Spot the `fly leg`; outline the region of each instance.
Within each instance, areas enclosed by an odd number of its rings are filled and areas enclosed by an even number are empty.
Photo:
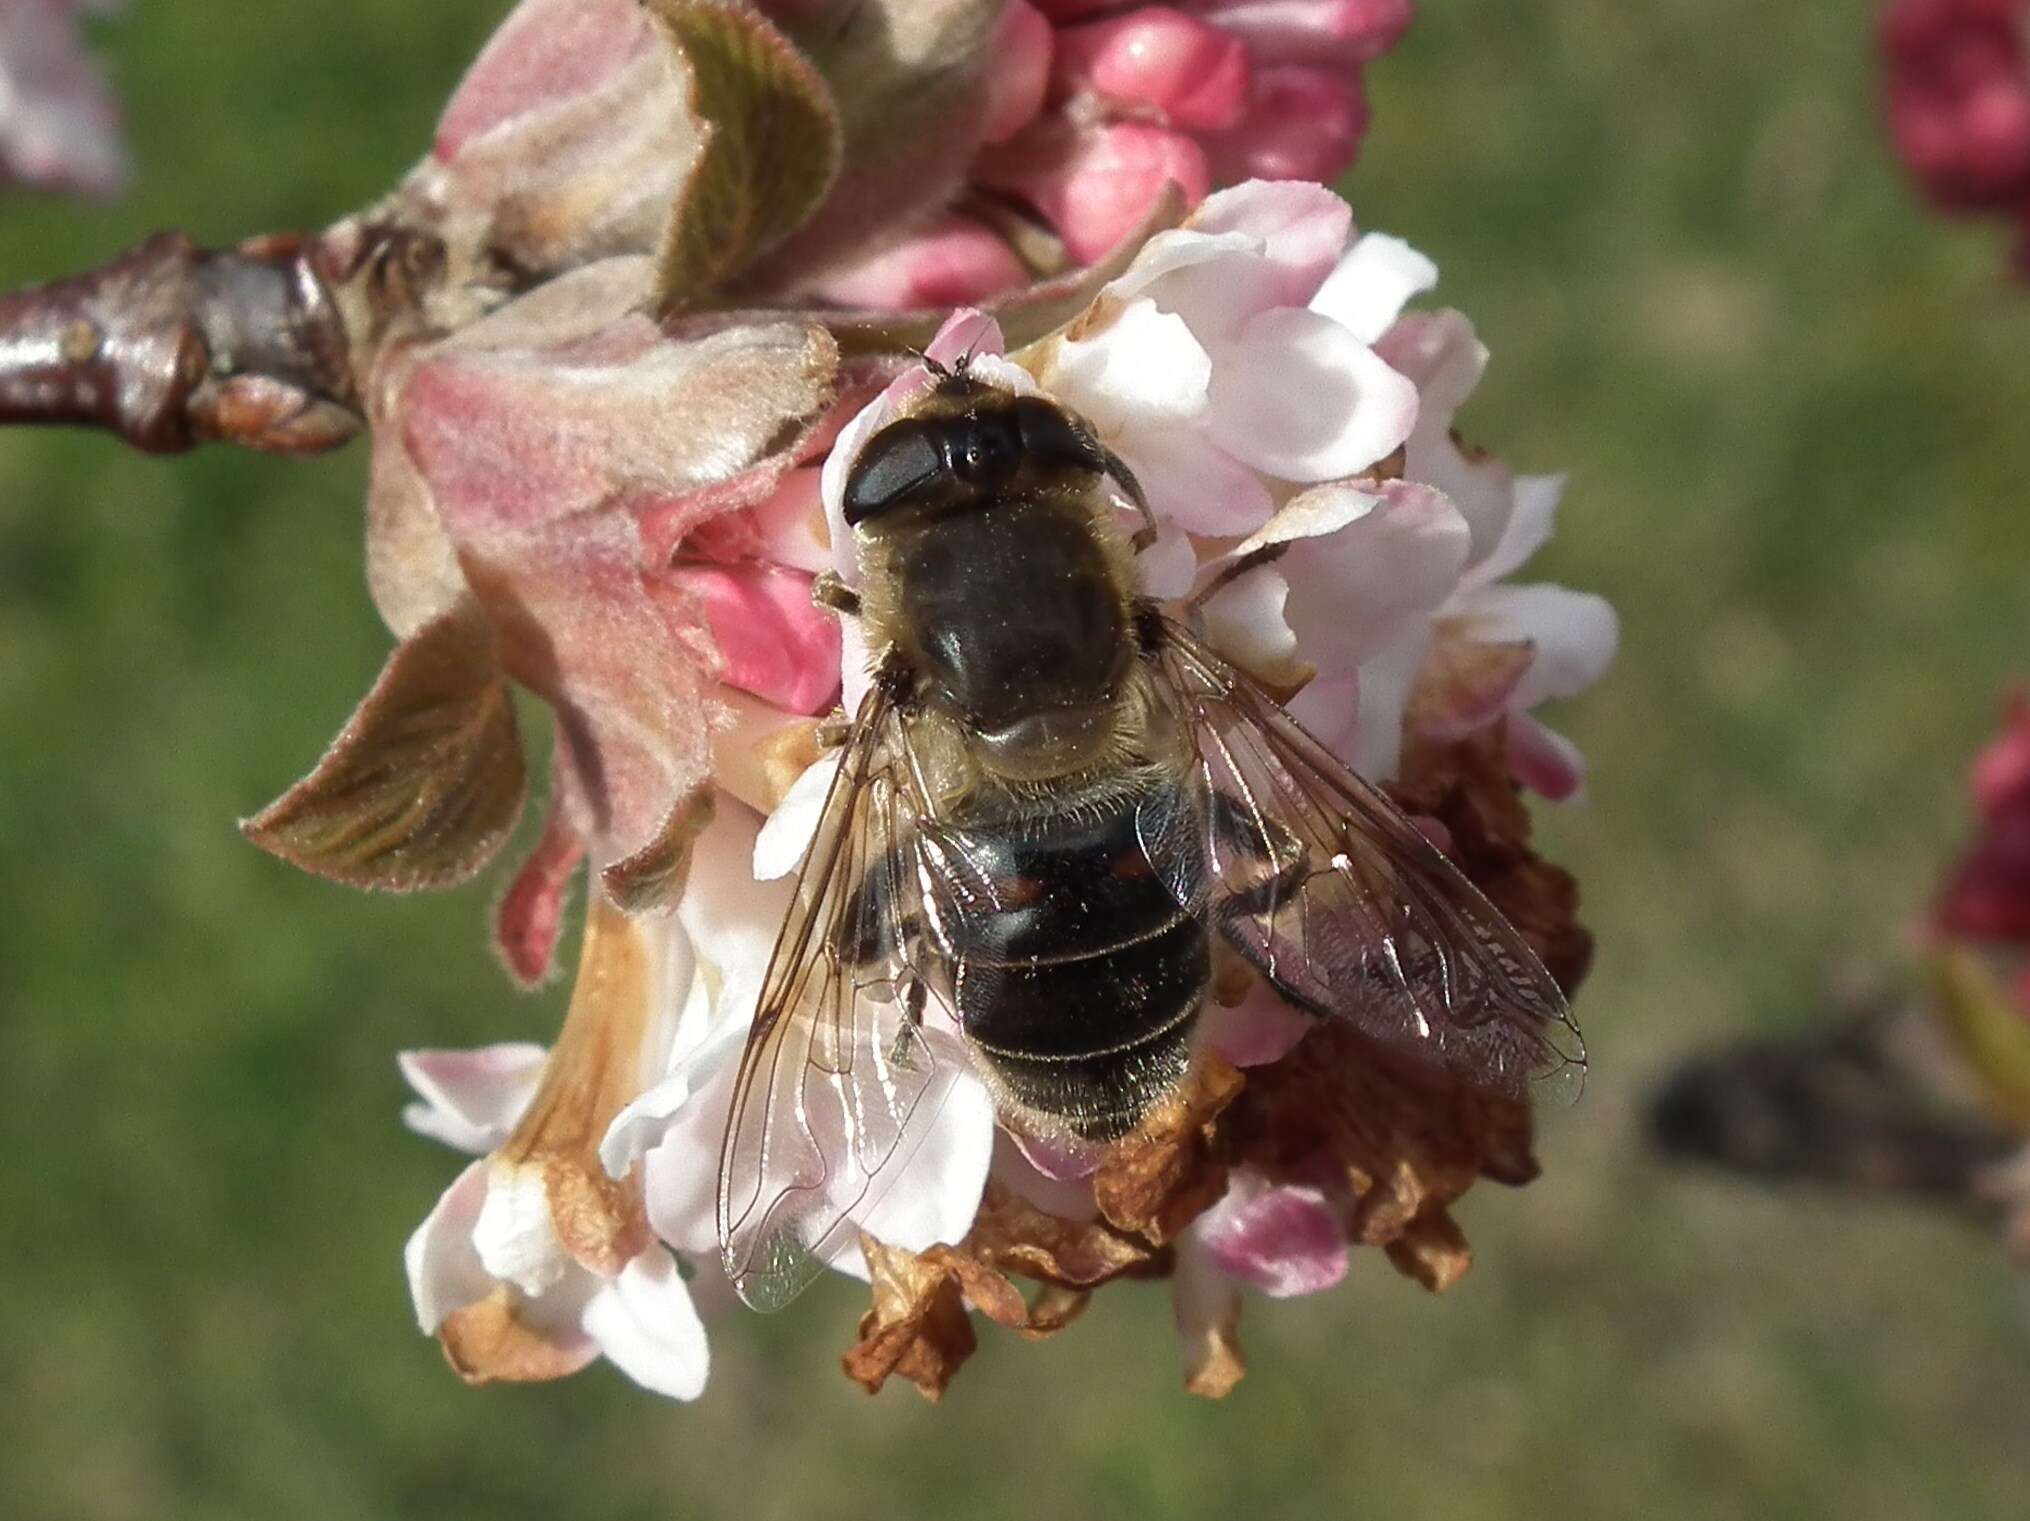
[[[827,571],[815,577],[811,590],[812,600],[818,607],[846,616],[858,617],[861,610],[861,597],[857,591],[847,586],[837,572]]]

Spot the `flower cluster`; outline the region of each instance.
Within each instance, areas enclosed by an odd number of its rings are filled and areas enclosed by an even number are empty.
[[[1053,233],[1065,256],[1084,264],[1099,258],[1140,227],[1168,183],[1176,183],[1194,204],[1213,186],[1252,178],[1333,181],[1353,164],[1368,124],[1360,68],[1395,45],[1414,18],[1413,0],[1198,0],[1120,10],[1089,0],[1009,0],[999,25],[984,146],[969,175],[978,195],[921,232],[830,283],[828,294],[874,306],[964,305],[1024,283],[1023,248],[1036,240],[1006,237],[1012,224],[993,210],[1011,203]]]
[[[2002,732],[1975,757],[1969,788],[1978,816],[1976,834],[1948,874],[1932,916],[1930,934],[1937,1007],[1989,1110],[2015,1134],[2030,1137],[2030,698],[2019,692],[2011,699]],[[2019,1256],[2030,1261],[2030,1144],[2013,1162],[1990,1170],[1981,1183],[1984,1191],[2011,1211],[2011,1241]]]
[[[1437,280],[1433,264],[1395,238],[1356,234],[1348,207],[1315,180],[1346,164],[1360,132],[1359,68],[1400,34],[1410,7],[1387,0],[1192,0],[1128,13],[1072,0],[521,0],[450,100],[428,154],[388,196],[314,235],[256,238],[224,253],[161,237],[93,273],[0,301],[18,393],[40,418],[97,421],[150,448],[214,439],[308,451],[369,431],[368,583],[397,648],[316,769],[242,827],[265,850],[344,884],[400,892],[471,881],[512,837],[529,790],[516,687],[553,716],[546,818],[494,909],[494,943],[516,981],[548,979],[582,872],[585,922],[566,1022],[553,1045],[407,1053],[413,1128],[474,1156],[413,1237],[406,1257],[418,1320],[470,1380],[555,1378],[603,1356],[647,1388],[689,1399],[707,1377],[706,1321],[730,1307],[714,1194],[738,1066],[832,764],[819,743],[836,708],[855,712],[876,652],[812,601],[819,574],[857,575],[841,489],[864,445],[942,363],[1073,408],[1141,482],[1156,532],[1132,563],[1148,599],[1190,605],[1207,638],[1404,807],[1571,988],[1590,955],[1571,878],[1534,854],[1523,788],[1564,800],[1583,786],[1581,757],[1534,710],[1591,684],[1613,656],[1617,621],[1599,598],[1515,577],[1551,533],[1561,487],[1463,445],[1455,422],[1488,357],[1458,312],[1406,309]],[[899,1375],[935,1395],[973,1348],[976,1315],[1036,1337],[1060,1330],[1111,1280],[1169,1281],[1192,1389],[1222,1394],[1243,1372],[1236,1327],[1243,1289],[1284,1297],[1331,1287],[1363,1244],[1435,1290],[1470,1260],[1449,1208],[1481,1176],[1516,1185],[1534,1176],[1529,1103],[1285,1006],[1243,960],[1217,948],[1189,1077],[1109,1145],[1046,1144],[1003,1125],[956,1032],[925,1026],[953,1074],[827,1264],[870,1282],[871,1305],[845,1367],[869,1389]]]
[[[1212,195],[1182,227],[1156,235],[1073,322],[1009,353],[991,316],[960,312],[925,351],[1012,390],[1046,393],[1081,412],[1141,478],[1162,533],[1139,561],[1148,595],[1175,600],[1201,588],[1210,637],[1272,687],[1345,759],[1436,816],[1459,852],[1568,980],[1585,965],[1566,880],[1531,856],[1511,777],[1563,798],[1580,786],[1579,757],[1529,710],[1591,684],[1612,658],[1616,618],[1598,597],[1509,579],[1550,533],[1561,482],[1523,476],[1458,444],[1452,425],[1487,356],[1459,313],[1402,311],[1437,272],[1397,239],[1355,236],[1346,203],[1313,184],[1252,182]],[[865,690],[868,652],[808,603],[812,569],[856,575],[840,494],[856,451],[931,375],[915,363],[850,398],[735,497],[717,485],[644,509],[688,524],[648,583],[652,605],[684,608],[716,659],[697,701],[726,707],[704,811],[684,821],[687,875],[672,918],[634,922],[598,899],[555,1077],[593,1000],[646,998],[600,1069],[567,1082],[569,1120],[544,1104],[526,1048],[411,1055],[418,1127],[492,1154],[457,1183],[411,1245],[418,1314],[469,1375],[520,1377],[563,1371],[602,1350],[649,1387],[687,1393],[705,1357],[695,1310],[646,1319],[653,1296],[692,1296],[708,1314],[732,1300],[717,1261],[713,1165],[741,1045],[795,869],[834,767],[814,757],[808,714]],[[964,1305],[1035,1335],[1059,1327],[1100,1282],[1170,1270],[1192,1387],[1216,1394],[1238,1377],[1238,1292],[1313,1293],[1343,1278],[1350,1244],[1377,1243],[1418,1280],[1442,1288],[1468,1260],[1445,1207],[1480,1174],[1518,1183],[1532,1176],[1527,1106],[1420,1070],[1290,1012],[1258,981],[1223,988],[1193,1088],[1162,1118],[1110,1154],[1050,1155],[999,1129],[985,1084],[964,1075],[907,1167],[834,1266],[873,1280],[875,1301],[847,1369],[871,1387],[897,1372],[935,1393],[972,1347]],[[426,370],[409,387],[411,455],[435,486],[452,482],[430,421],[440,409],[468,436],[483,404],[513,408],[517,394],[435,389]],[[506,902],[509,959],[532,974],[556,922],[557,860],[542,848]],[[614,687],[567,678],[558,708],[599,732]],[[494,470],[532,468],[483,430]],[[590,773],[606,752],[597,743],[565,776]],[[1045,1285],[1040,1301],[1015,1290],[1011,1275]],[[1263,545],[1284,546],[1274,563],[1247,567]]]
[[[78,35],[81,16],[115,10],[121,0],[31,0],[0,7],[0,178],[32,186],[105,194],[120,188],[126,173],[125,153],[119,137],[119,111]]]
[[[2024,45],[2030,10],[2021,0],[1893,0],[1883,13],[1881,28],[1889,123],[1895,146],[1908,169],[1936,204],[1951,212],[1995,214],[2013,219],[2023,233],[2030,234],[2030,52]],[[2030,273],[2030,235],[2019,242],[2015,260],[2019,273]]]

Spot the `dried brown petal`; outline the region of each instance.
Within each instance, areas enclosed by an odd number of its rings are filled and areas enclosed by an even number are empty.
[[[1462,740],[1443,742],[1406,735],[1400,780],[1389,789],[1406,811],[1438,818],[1450,833],[1449,857],[1525,937],[1568,996],[1575,991],[1591,963],[1593,937],[1577,920],[1578,888],[1571,874],[1542,860],[1529,847],[1532,822],[1508,770],[1504,727],[1496,724]]]
[[[990,1180],[974,1223],[964,1242],[965,1249],[984,1263],[1000,1271],[1019,1274],[1054,1287],[1078,1290],[1087,1289],[1149,1265],[1158,1254],[1146,1240],[1120,1232],[1102,1221],[1068,1221],[1046,1213],[997,1182]]]
[[[559,1242],[570,1255],[591,1271],[609,1279],[652,1243],[637,1175],[614,1180],[602,1165],[598,1148],[615,1115],[641,1091],[647,1029],[653,1014],[653,958],[643,930],[600,893],[591,895],[580,966],[565,1023],[553,1047],[540,1086],[515,1131],[495,1155],[495,1165],[537,1170]]]
[[[1498,720],[1535,657],[1535,645],[1529,641],[1492,643],[1459,636],[1442,626],[1418,674],[1403,716],[1405,731],[1438,741],[1461,739]]]
[[[1531,1151],[1531,1115],[1527,1102],[1466,1084],[1450,1074],[1391,1052],[1343,1023],[1322,1023],[1280,1062],[1250,1071],[1247,1086],[1229,1112],[1223,1148],[1234,1162],[1256,1166],[1273,1178],[1320,1182],[1350,1199],[1349,1237],[1358,1244],[1388,1247],[1394,1264],[1432,1289],[1446,1288],[1463,1273],[1471,1257],[1445,1210],[1483,1175],[1512,1185],[1527,1182],[1537,1171]]]
[[[1442,1292],[1457,1283],[1471,1266],[1472,1252],[1461,1230],[1446,1211],[1440,1209],[1417,1218],[1398,1237],[1388,1243],[1385,1250],[1393,1266],[1432,1292]]]
[[[938,1248],[921,1255],[885,1245],[863,1234],[860,1240],[871,1274],[873,1305],[860,1322],[858,1343],[841,1358],[846,1374],[870,1393],[878,1392],[890,1376],[899,1375],[915,1385],[926,1398],[936,1401],[978,1344],[949,1248]]]
[[[486,1297],[452,1312],[437,1330],[449,1366],[467,1383],[478,1385],[494,1382],[545,1382],[575,1374],[597,1356],[597,1348],[574,1327],[567,1341],[525,1322],[517,1313],[525,1301],[508,1285],[499,1285]]]
[[[1117,1229],[1141,1235],[1156,1246],[1172,1240],[1226,1191],[1226,1167],[1216,1155],[1213,1140],[1218,1119],[1247,1084],[1238,1069],[1208,1052],[1176,1095],[1150,1113],[1136,1131],[1112,1146],[1093,1177],[1095,1197],[1103,1217]]]
[[[860,1322],[858,1343],[841,1358],[847,1376],[876,1393],[890,1376],[902,1376],[934,1402],[978,1345],[967,1306],[1032,1340],[1042,1340],[1064,1329],[1084,1311],[1089,1295],[1070,1282],[1047,1282],[1032,1304],[988,1256],[993,1247],[976,1245],[972,1234],[961,1248],[938,1244],[919,1254],[884,1244],[862,1233],[861,1245],[870,1269],[873,1303]],[[991,1191],[989,1209],[1001,1207],[1003,1224],[1013,1229],[1024,1207],[1003,1192],[996,1207]],[[1079,1228],[1049,1220],[1064,1242]],[[1091,1255],[1080,1266],[1086,1272],[1100,1271]],[[1103,1253],[1105,1249],[1089,1244],[1086,1253]],[[1073,1249],[1067,1246],[1067,1260],[1077,1262]]]
[[[526,775],[517,724],[491,631],[474,603],[466,599],[398,645],[367,696],[313,773],[241,828],[260,847],[310,872],[361,888],[398,891],[448,886],[467,880],[491,860],[512,830],[524,800]]]

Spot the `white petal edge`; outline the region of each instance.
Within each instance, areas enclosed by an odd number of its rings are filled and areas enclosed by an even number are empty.
[[[582,1326],[604,1356],[633,1381],[654,1393],[688,1402],[702,1394],[709,1372],[709,1346],[703,1326],[675,1259],[659,1245],[642,1253],[627,1264],[616,1279],[600,1287],[584,1309]]]
[[[486,1166],[476,1161],[463,1170],[406,1242],[403,1262],[419,1327],[425,1334],[433,1334],[452,1313],[489,1295],[496,1284],[475,1251],[471,1235],[486,1194]]]
[[[1531,641],[1536,653],[1511,699],[1511,707],[1525,710],[1545,701],[1574,696],[1595,684],[1611,665],[1619,644],[1619,618],[1614,608],[1602,597],[1547,583],[1487,587],[1464,600],[1462,611],[1474,636],[1496,642]]]
[[[887,1245],[918,1253],[937,1243],[955,1243],[964,1237],[975,1219],[993,1156],[996,1125],[993,1101],[984,1084],[967,1071],[956,1075],[950,1093],[916,1150],[870,1211],[855,1217],[856,1225]],[[856,1239],[848,1239],[832,1254],[830,1266],[864,1281],[869,1275]],[[953,1047],[942,1059],[963,1062],[964,1056]]]
[[[1436,287],[1439,271],[1434,262],[1400,238],[1372,232],[1360,238],[1324,282],[1310,303],[1312,310],[1342,325],[1370,346],[1382,338],[1411,299]]]
[[[814,838],[826,798],[843,759],[843,752],[819,758],[793,783],[780,804],[760,828],[755,840],[752,859],[753,876],[756,881],[768,881],[788,875],[797,869]]]
[[[1189,423],[1206,412],[1213,362],[1181,317],[1160,311],[1152,300],[1132,300],[1113,323],[1089,339],[1061,341],[1054,350],[1051,377],[1054,394],[1082,414],[1104,435],[1115,436],[1127,426],[1175,426]]]
[[[1278,307],[1251,318],[1233,343],[1216,352],[1206,431],[1231,456],[1272,476],[1296,482],[1322,482],[1353,476],[1385,457],[1408,439],[1418,418],[1417,387],[1342,325],[1308,310]]]
[[[547,1058],[547,1047],[532,1043],[510,1041],[473,1049],[415,1049],[397,1054],[399,1072],[424,1102],[405,1107],[402,1118],[409,1129],[460,1150],[480,1156],[504,1142],[533,1096]]]

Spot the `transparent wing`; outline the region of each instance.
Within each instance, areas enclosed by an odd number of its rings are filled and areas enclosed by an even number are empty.
[[[1201,785],[1145,805],[1139,825],[1145,850],[1183,903],[1198,909],[1286,998],[1317,1015],[1349,1019],[1375,1038],[1441,1064],[1473,1082],[1519,1095],[1534,1079],[1570,1093],[1584,1076],[1584,1047],[1561,990],[1514,927],[1379,790],[1350,772],[1252,681],[1181,626],[1170,622],[1159,664],[1165,690],[1191,735]]]
[[[851,1221],[870,1211],[928,1131],[962,1061],[936,1051],[921,1030],[925,1008],[943,1001],[908,963],[913,936],[921,923],[917,792],[893,709],[877,688],[865,699],[800,872],[797,890],[771,959],[737,1076],[721,1156],[717,1222],[725,1267],[742,1298],[757,1308],[777,1308],[792,1299],[852,1237]]]

